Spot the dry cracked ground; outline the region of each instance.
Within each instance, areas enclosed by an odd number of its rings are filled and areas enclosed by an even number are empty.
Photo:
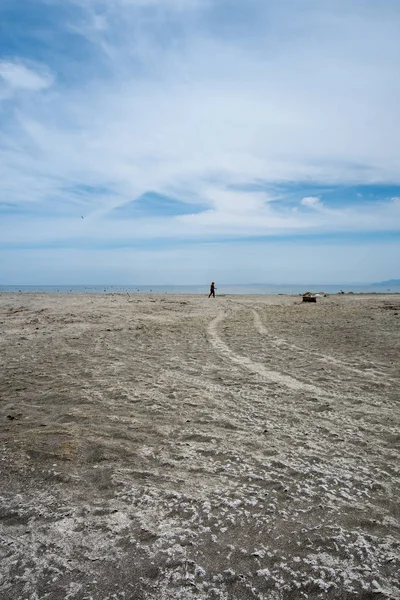
[[[318,304],[302,304],[297,296],[233,296],[210,299],[194,296],[0,294],[1,365],[0,444],[0,598],[6,600],[263,600],[400,598],[400,433],[399,422],[400,296],[334,296],[318,299]]]

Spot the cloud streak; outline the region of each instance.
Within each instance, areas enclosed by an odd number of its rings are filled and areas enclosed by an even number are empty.
[[[53,78],[48,69],[38,65],[32,66],[33,65],[28,66],[19,61],[8,61],[2,60],[0,63],[0,80],[4,86],[10,90],[24,90],[33,92],[42,90],[51,86],[53,82]]]

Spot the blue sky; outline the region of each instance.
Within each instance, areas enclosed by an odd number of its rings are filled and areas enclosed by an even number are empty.
[[[115,0],[2,0],[0,4],[0,282],[4,284],[123,283],[150,284],[259,281],[276,283],[317,282],[365,282],[400,277],[400,77],[400,7],[397,0],[338,0],[329,3],[318,0]]]

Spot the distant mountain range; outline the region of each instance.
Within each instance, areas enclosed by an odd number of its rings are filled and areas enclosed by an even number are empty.
[[[388,287],[393,286],[400,286],[400,279],[392,279],[390,280],[384,281],[382,282],[378,282],[371,285],[378,286],[384,286]]]

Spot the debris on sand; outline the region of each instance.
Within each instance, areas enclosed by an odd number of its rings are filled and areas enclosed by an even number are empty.
[[[312,302],[316,303],[316,295],[308,291],[304,294],[303,295],[303,302]]]

